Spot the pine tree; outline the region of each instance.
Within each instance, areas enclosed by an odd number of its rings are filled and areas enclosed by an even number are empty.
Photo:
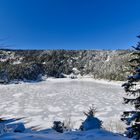
[[[83,121],[80,127],[80,130],[85,131],[93,129],[100,129],[102,125],[102,121],[100,120],[96,117],[95,116],[96,112],[97,112],[95,107],[94,106],[93,104],[89,109],[88,112],[84,112],[85,116],[86,114],[86,119]]]
[[[125,133],[127,137],[132,138],[138,140],[140,140],[140,42],[139,41],[135,48],[133,45],[133,47],[134,49],[131,54],[132,54],[132,58],[129,60],[132,71],[130,76],[128,76],[127,82],[122,85],[122,86],[127,94],[126,95],[128,96],[124,97],[124,104],[129,104],[133,105],[134,109],[135,110],[129,111],[125,111],[123,114],[121,119],[125,122],[128,126]],[[140,36],[137,37],[140,39]]]

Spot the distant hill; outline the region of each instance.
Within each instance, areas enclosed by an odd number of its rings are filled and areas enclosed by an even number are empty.
[[[0,49],[0,81],[2,81],[3,77],[7,77],[8,81],[15,80],[37,80],[41,78],[41,76],[46,75],[49,77],[55,77],[57,78],[72,74],[75,75],[80,75],[82,76],[89,75],[94,78],[106,79],[111,80],[125,80],[125,79],[128,74],[128,60],[130,57],[130,50],[75,50],[9,50]]]

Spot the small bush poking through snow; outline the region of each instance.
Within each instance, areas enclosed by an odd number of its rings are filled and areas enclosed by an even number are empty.
[[[51,128],[60,133],[63,133],[65,131],[72,131],[73,127],[73,125],[71,119],[72,118],[69,118],[63,122],[59,121],[54,121],[53,123],[53,127]]]
[[[85,131],[93,129],[100,129],[102,124],[102,121],[95,117],[96,109],[93,104],[89,109],[88,112],[84,112],[84,113],[86,116],[87,117],[85,121],[83,121],[81,127],[80,125],[80,130]]]
[[[103,126],[104,129],[111,132],[122,134],[124,133],[126,125],[122,122],[117,119],[119,118],[111,118],[113,119],[104,121]]]
[[[64,121],[65,132],[66,131],[72,131],[74,128],[74,122],[72,120],[71,116],[68,116]]]
[[[65,128],[64,127],[64,123],[60,121],[54,121],[53,124],[52,130],[53,129],[58,132],[61,133],[63,133]]]

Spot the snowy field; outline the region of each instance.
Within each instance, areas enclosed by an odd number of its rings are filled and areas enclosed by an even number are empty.
[[[51,127],[54,120],[66,120],[70,119],[73,124],[75,128],[78,128],[81,122],[84,118],[83,111],[86,111],[91,104],[94,104],[98,111],[96,115],[104,121],[107,120],[119,119],[122,112],[129,109],[129,106],[123,105],[122,102],[122,97],[124,92],[121,87],[121,83],[117,82],[109,82],[89,79],[75,79],[77,80],[69,79],[48,79],[45,81],[37,83],[24,83],[20,84],[0,85],[0,116],[3,117],[10,117],[8,118],[14,117],[18,118],[19,117],[25,117],[23,122],[28,122],[25,126],[34,126],[38,125],[41,128],[46,128]]]

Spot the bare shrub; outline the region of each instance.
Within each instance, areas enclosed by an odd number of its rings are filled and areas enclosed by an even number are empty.
[[[114,119],[106,121],[104,121],[103,126],[103,128],[111,132],[119,133],[122,134],[124,132],[125,128],[125,124],[121,121],[118,119],[114,118]]]
[[[72,118],[70,114],[64,121],[64,126],[66,131],[72,131],[74,128],[74,121],[72,121]]]
[[[53,124],[52,130],[53,129],[58,132],[61,133],[65,132],[66,131],[72,131],[74,128],[74,122],[73,122],[70,114],[69,116],[65,117],[64,121],[60,122],[62,121],[54,121]]]

